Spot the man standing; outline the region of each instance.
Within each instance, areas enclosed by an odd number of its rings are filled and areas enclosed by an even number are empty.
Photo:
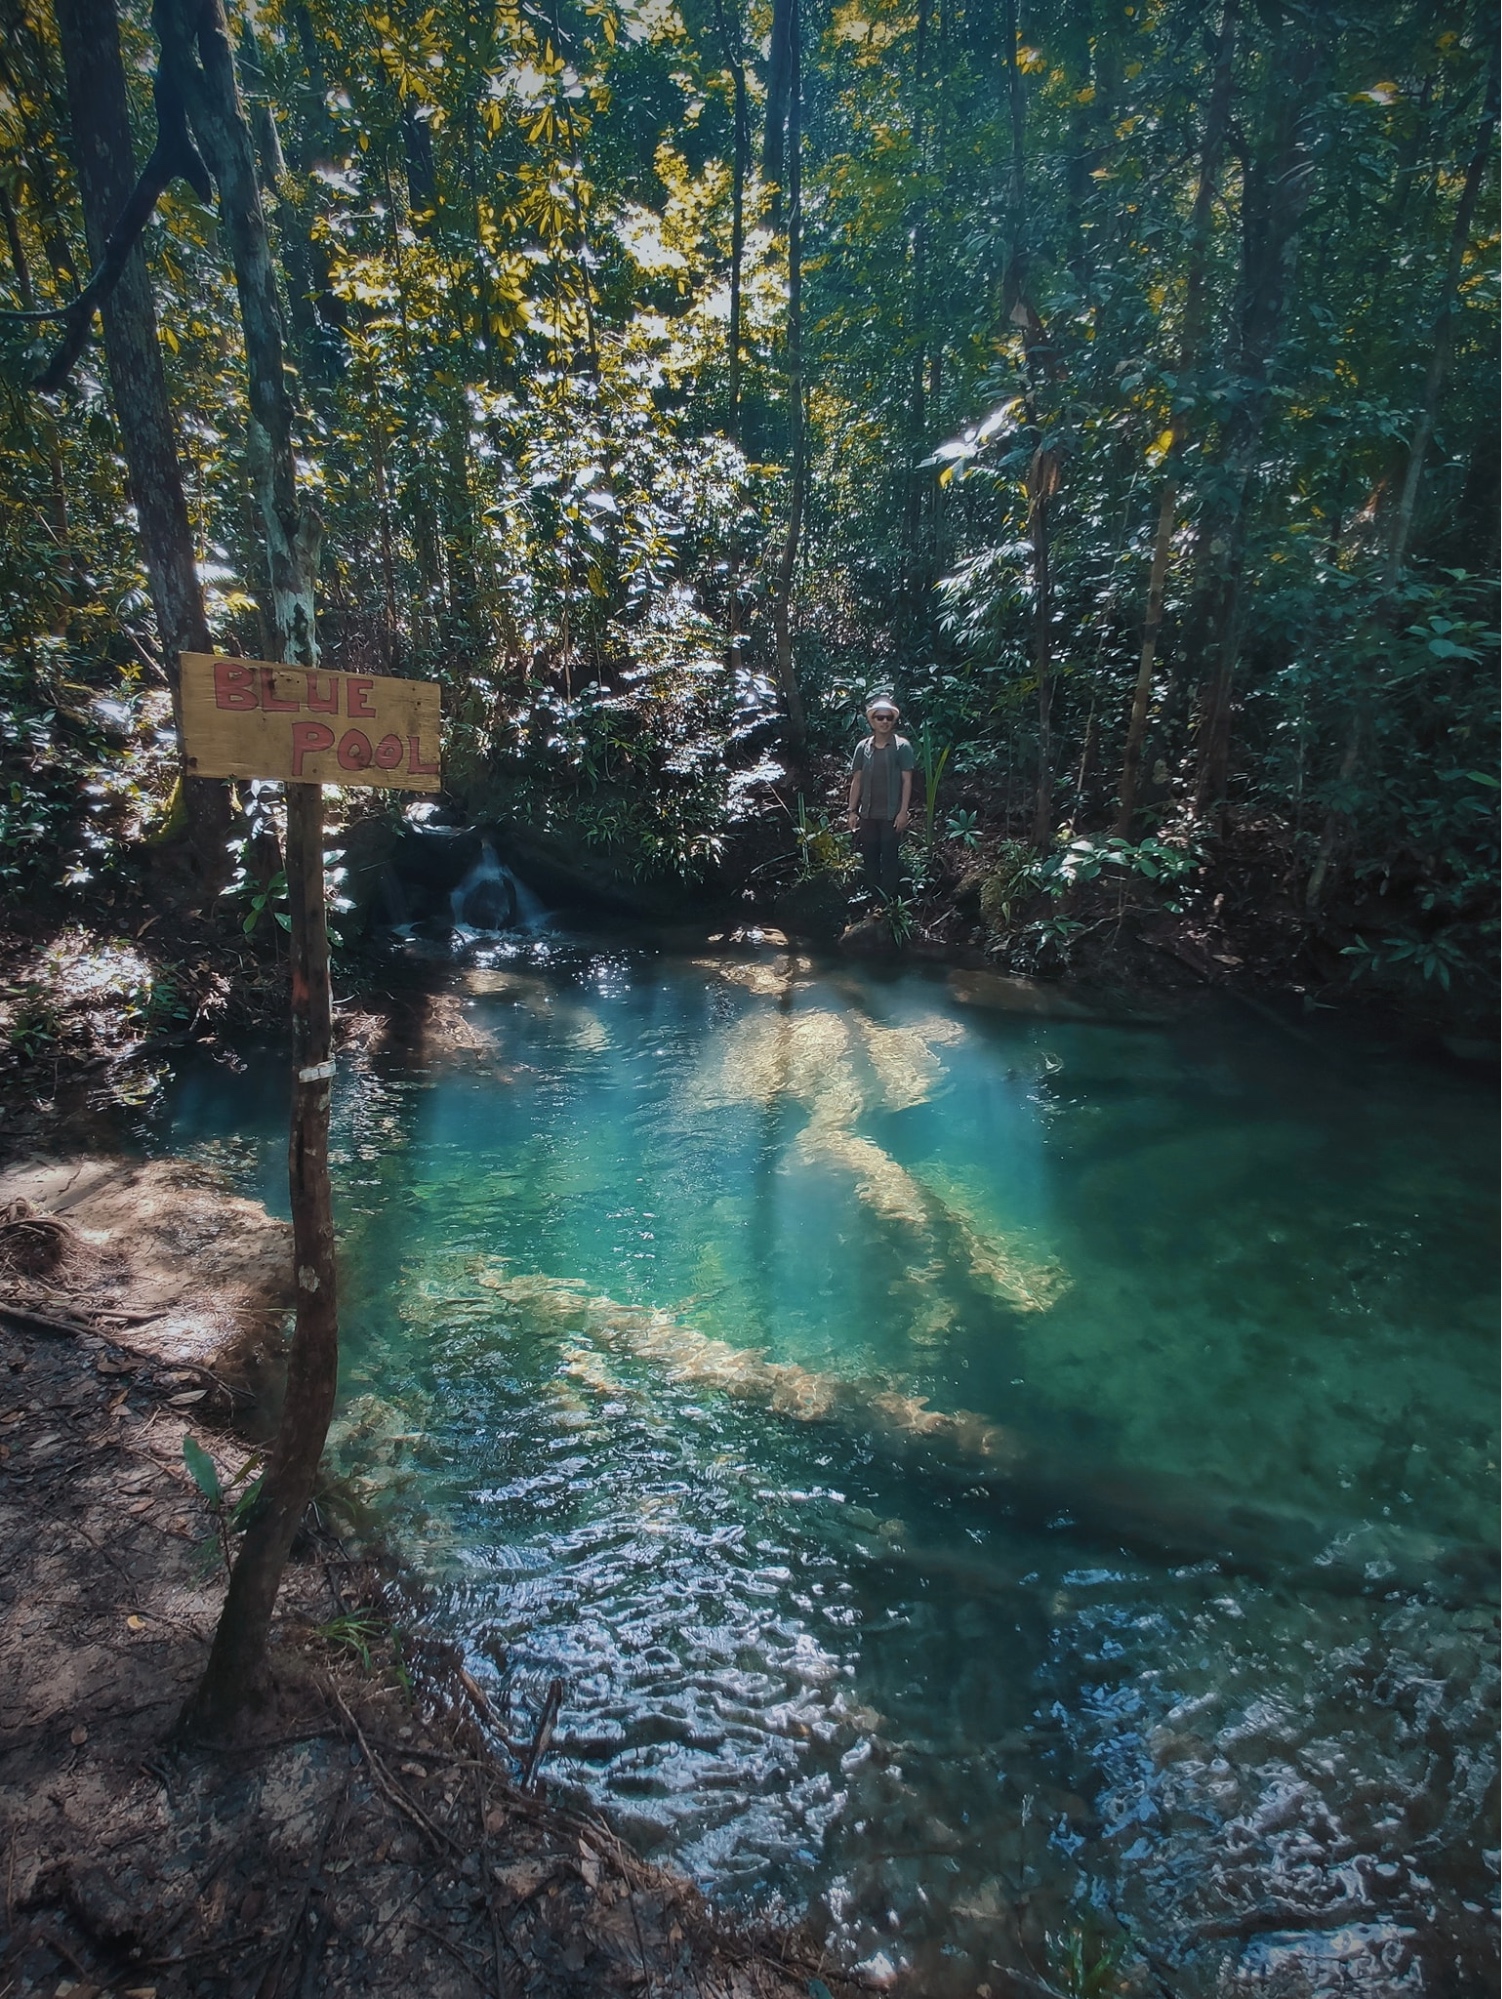
[[[848,803],[848,824],[860,847],[864,886],[890,900],[899,890],[899,837],[908,825],[915,759],[910,743],[895,733],[900,711],[891,698],[880,694],[869,701],[865,713],[872,733],[857,746],[852,763]]]

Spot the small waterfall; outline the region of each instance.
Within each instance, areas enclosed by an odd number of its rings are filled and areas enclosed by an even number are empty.
[[[453,924],[476,931],[491,932],[514,928],[530,931],[540,928],[547,912],[536,894],[516,878],[509,868],[500,862],[489,838],[483,838],[480,857],[452,892],[450,902]]]
[[[451,909],[455,925],[481,931],[499,931],[510,927],[516,919],[517,905],[514,880],[509,871],[499,862],[491,842],[487,839],[482,842],[480,857],[451,893]]]

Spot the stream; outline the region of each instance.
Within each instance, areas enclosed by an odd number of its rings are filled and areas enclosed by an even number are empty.
[[[1496,1136],[1491,1080],[1362,1048],[1329,1022],[1299,1037],[1226,1002],[1165,1025],[1045,1012],[1024,988],[984,975],[824,968],[773,950],[694,960],[550,934],[472,941],[411,1028],[341,1061],[333,1113],[345,1357],[335,1456],[432,1586],[435,1619],[525,1736],[554,1674],[568,1687],[548,1780],[731,1904],[803,1916],[876,1979],[907,1966],[935,1999],[1118,1950],[1143,1992],[1432,1994],[1495,1991]],[[285,1065],[269,1050],[243,1068],[185,1065],[148,1118],[148,1144],[211,1160],[285,1214]]]

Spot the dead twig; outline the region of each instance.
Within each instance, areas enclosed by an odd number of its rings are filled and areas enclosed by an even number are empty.
[[[0,1316],[33,1329],[59,1336],[73,1337],[92,1334],[98,1330],[91,1325],[56,1319],[29,1311],[0,1300]]]
[[[535,1736],[526,1754],[521,1775],[521,1788],[525,1793],[532,1790],[538,1768],[550,1744],[564,1695],[564,1682],[555,1677],[550,1682]]]
[[[462,1856],[465,1849],[425,1814],[389,1773],[366,1739],[358,1722],[331,1681],[328,1689],[352,1731],[364,1755],[377,1788],[433,1842],[447,1846],[451,1851]]]

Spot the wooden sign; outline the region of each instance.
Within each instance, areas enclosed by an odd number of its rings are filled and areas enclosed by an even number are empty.
[[[438,792],[440,684],[313,669],[223,656],[181,654],[183,752],[189,772],[200,777],[277,779],[293,782],[378,786],[423,792]]]

